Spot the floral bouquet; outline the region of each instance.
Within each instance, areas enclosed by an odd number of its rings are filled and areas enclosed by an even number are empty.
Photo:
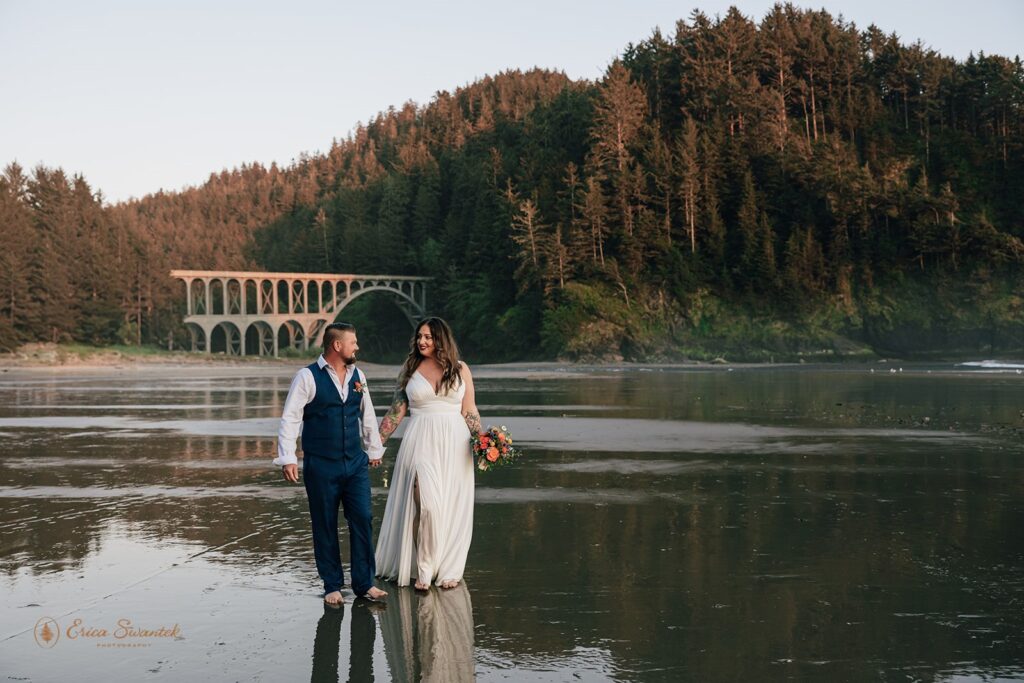
[[[499,428],[491,426],[484,431],[471,435],[471,449],[478,470],[487,471],[495,467],[509,464],[522,455],[521,451],[513,447],[513,441],[507,428],[503,425]]]

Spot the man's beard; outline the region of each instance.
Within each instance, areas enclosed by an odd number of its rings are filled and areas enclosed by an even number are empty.
[[[354,365],[356,361],[356,355],[352,354],[351,356],[343,358],[344,364],[348,366]]]

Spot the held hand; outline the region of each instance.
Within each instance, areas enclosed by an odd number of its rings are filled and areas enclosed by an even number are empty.
[[[369,467],[372,468],[376,468],[381,466],[383,458],[378,458],[380,459],[373,460],[369,460]]]
[[[282,467],[282,474],[285,480],[292,483],[298,482],[298,468],[297,464],[289,464]]]

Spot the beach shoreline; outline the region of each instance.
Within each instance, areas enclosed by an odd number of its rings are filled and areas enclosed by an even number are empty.
[[[308,356],[269,357],[263,356],[228,356],[222,353],[207,354],[202,352],[166,351],[149,348],[124,352],[121,347],[96,348],[45,343],[25,344],[14,353],[0,354],[0,373],[13,370],[36,371],[56,370],[79,373],[144,368],[172,372],[189,369],[241,370],[258,372],[291,369],[305,365],[317,358],[317,352],[311,348]],[[556,372],[560,375],[577,371],[589,372],[612,369],[666,369],[732,367],[790,367],[801,363],[732,362],[719,358],[712,361],[690,360],[670,362],[602,361],[583,362],[557,361],[523,361],[500,363],[473,363],[474,376],[481,372],[502,375],[527,371],[534,373]],[[399,364],[359,360],[361,368],[394,374],[399,370]]]
[[[316,359],[317,351],[311,348],[306,356],[269,357],[251,356],[236,357],[218,353],[161,350],[150,347],[91,347],[45,343],[23,345],[14,353],[0,354],[0,378],[35,377],[56,373],[83,377],[103,375],[144,373],[149,377],[194,376],[265,376],[288,375]],[[581,361],[549,360],[491,363],[471,363],[474,376],[482,379],[526,377],[534,379],[548,379],[556,377],[591,376],[607,373],[644,372],[760,370],[829,368],[838,371],[898,372],[929,373],[936,368],[945,374],[973,376],[987,372],[1016,373],[1024,366],[1024,362],[979,360],[981,356],[965,357],[959,359],[841,358],[767,362],[761,361],[732,361],[722,358],[712,360],[644,361],[602,360]],[[401,365],[360,359],[359,366],[372,378],[387,380],[397,376]],[[992,368],[983,367],[990,363],[996,363]]]

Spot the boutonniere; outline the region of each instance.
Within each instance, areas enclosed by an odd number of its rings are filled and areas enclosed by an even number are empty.
[[[358,393],[363,393],[364,388],[364,384],[363,383],[359,381],[355,381],[353,387],[355,392]]]

